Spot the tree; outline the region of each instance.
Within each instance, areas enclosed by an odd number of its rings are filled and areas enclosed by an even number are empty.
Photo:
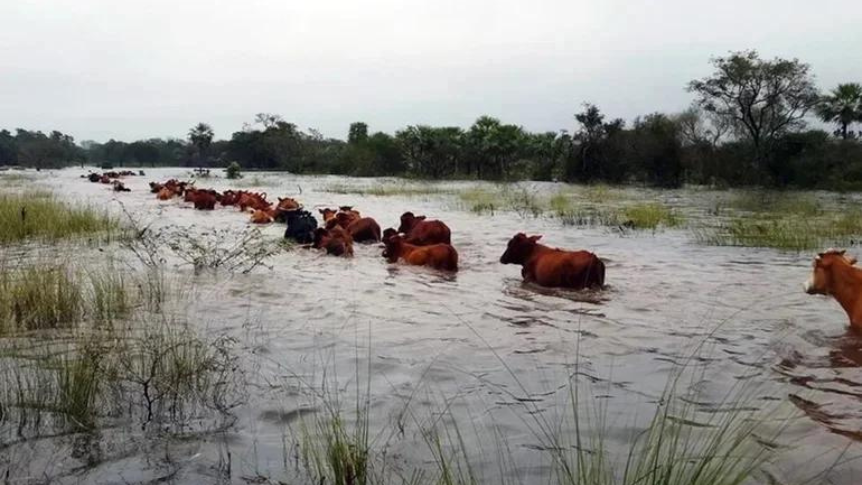
[[[854,133],[848,130],[849,126],[855,122],[862,122],[862,84],[854,83],[848,83],[844,84],[840,84],[827,95],[822,98],[817,110],[820,117],[824,122],[837,124],[839,127],[835,134],[845,140],[849,138],[856,137]]]
[[[637,168],[643,171],[643,178],[651,184],[666,188],[682,186],[683,177],[682,144],[680,140],[680,134],[679,125],[669,116],[659,113],[655,113],[635,119],[631,139],[631,153],[627,158],[631,160]]]
[[[673,116],[673,120],[678,126],[681,143],[686,146],[691,146],[706,145],[713,149],[718,147],[721,142],[725,140],[732,128],[726,119],[721,118],[713,113],[706,113],[695,104],[684,111]]]
[[[278,123],[284,121],[282,117],[278,114],[266,113],[257,113],[255,116],[255,123],[260,124],[266,129],[276,127]]]
[[[355,122],[350,124],[348,136],[348,144],[353,145],[361,144],[366,142],[368,138],[368,124],[361,122]]]
[[[615,119],[610,122],[605,123],[605,117],[595,105],[585,102],[583,112],[576,114],[575,118],[580,126],[572,138],[573,142],[577,144],[577,149],[572,151],[573,155],[567,164],[564,176],[569,180],[577,180],[587,182],[597,179],[603,179],[613,181],[621,181],[626,175],[622,162],[624,145],[623,138],[625,123],[622,119]]]
[[[475,167],[477,178],[507,178],[511,166],[526,145],[525,132],[520,126],[509,124],[502,124],[498,119],[488,116],[481,116],[475,121],[466,134],[466,143],[471,164]]]
[[[711,60],[716,70],[712,75],[689,83],[688,90],[698,95],[697,104],[709,113],[713,113],[728,121],[751,143],[754,150],[754,162],[758,168],[764,169],[776,141],[787,133],[804,127],[804,117],[817,103],[819,98],[810,73],[810,66],[796,59],[788,60],[777,58],[770,61],[762,60],[755,50],[731,53],[728,57],[721,57]]]
[[[208,155],[208,151],[214,136],[214,132],[210,125],[203,123],[199,123],[192,128],[191,128],[188,134],[188,137],[193,146],[195,147],[197,156],[199,161],[206,161]]]
[[[0,165],[15,165],[18,161],[18,151],[16,139],[9,131],[4,129],[5,130],[0,130]]]

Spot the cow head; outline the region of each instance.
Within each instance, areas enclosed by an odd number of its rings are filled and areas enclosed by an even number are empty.
[[[821,294],[826,295],[833,293],[833,272],[836,267],[843,266],[852,266],[857,262],[856,258],[846,255],[844,250],[830,249],[817,255],[814,260],[812,274],[804,286],[806,293],[811,294]]]
[[[323,217],[324,222],[329,221],[329,220],[334,218],[337,212],[337,210],[326,208],[322,208],[324,209],[319,209],[319,212]]]
[[[500,259],[500,263],[505,264],[523,264],[534,250],[538,240],[542,237],[541,235],[527,236],[523,233],[518,233],[510,240],[506,250]]]
[[[299,209],[300,205],[295,199],[291,198],[280,198],[279,196],[278,200],[277,209],[282,211],[286,211]]]
[[[336,214],[335,219],[339,225],[346,228],[353,222],[358,218],[351,212],[340,212]]]
[[[399,234],[400,233],[408,234],[417,223],[426,219],[426,216],[416,216],[410,211],[403,213],[400,219],[400,225],[398,229]]]
[[[397,261],[401,253],[402,245],[404,241],[403,237],[397,234],[395,234],[383,239],[385,249],[382,255],[388,262],[393,263]]]

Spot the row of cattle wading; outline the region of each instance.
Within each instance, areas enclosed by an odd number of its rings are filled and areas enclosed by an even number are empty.
[[[279,198],[277,203],[268,202],[266,193],[230,190],[220,192],[210,189],[197,189],[190,183],[172,179],[162,183],[150,182],[150,190],[161,200],[169,200],[179,196],[199,210],[214,210],[217,204],[236,207],[242,212],[251,211],[251,222],[258,224],[281,222],[286,224],[285,237],[306,248],[317,249],[334,256],[353,257],[353,244],[383,243],[383,257],[390,263],[403,262],[410,265],[425,266],[444,271],[458,272],[459,255],[451,240],[451,230],[443,221],[435,220],[408,211],[401,215],[398,228],[388,228],[383,230],[374,218],[365,216],[350,206],[318,209],[323,225],[293,197]],[[518,233],[512,238],[500,260],[501,264],[521,264],[523,280],[542,286],[578,289],[603,287],[605,279],[605,264],[599,257],[589,251],[571,251],[549,247],[538,243],[540,237]]]
[[[284,237],[308,248],[318,249],[334,256],[353,257],[353,243],[383,243],[384,249],[382,256],[390,263],[401,261],[410,265],[427,266],[441,271],[458,271],[458,253],[451,243],[451,231],[444,222],[405,212],[400,218],[399,229],[387,228],[381,232],[379,224],[372,217],[364,217],[350,205],[336,209],[324,208],[318,210],[323,220],[323,226],[319,227],[317,219],[294,198],[278,198],[278,203],[267,202],[267,194],[238,190],[219,191],[194,188],[192,183],[172,179],[162,183],[150,182],[150,188],[160,201],[181,197],[199,210],[215,210],[216,204],[238,207],[241,212],[251,211],[251,222],[258,224],[281,222],[287,225]],[[521,266],[523,280],[540,286],[576,289],[603,289],[605,282],[605,263],[590,251],[572,251],[546,246],[538,242],[543,236],[518,233],[510,239],[500,260],[501,264],[516,264]],[[811,277],[804,285],[806,293],[832,296],[842,307],[848,316],[851,329],[862,332],[862,270],[856,267],[857,260],[842,250],[830,249],[815,256]],[[91,182],[114,183],[114,191],[128,191],[120,182],[107,175],[89,174]]]

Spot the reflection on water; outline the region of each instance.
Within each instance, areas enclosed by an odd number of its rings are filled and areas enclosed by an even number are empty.
[[[563,226],[551,218],[521,217],[515,214],[477,215],[456,209],[447,195],[378,197],[325,192],[327,185],[352,183],[346,178],[259,174],[270,197],[297,193],[306,207],[351,205],[388,228],[407,210],[447,222],[461,257],[457,275],[385,263],[378,245],[356,245],[354,259],[331,258],[309,251],[284,252],[268,261],[272,267],[247,274],[198,276],[195,296],[188,310],[207,332],[226,332],[239,340],[248,394],[233,426],[180,442],[164,441],[162,453],[143,443],[141,436],[66,439],[47,440],[27,452],[52,456],[70,446],[74,463],[43,465],[68,481],[141,481],[163,479],[192,483],[220,480],[247,483],[240,477],[281,477],[293,454],[286,437],[304,415],[322,412],[300,389],[337,376],[330,384],[345,394],[348,407],[358,380],[373,391],[369,399],[373,427],[381,428],[401,418],[408,403],[414,416],[439,416],[441,408],[472,426],[464,438],[469,449],[483,449],[485,437],[504,435],[523,482],[548,481],[549,468],[537,457],[539,444],[518,413],[564,414],[568,378],[590,383],[610,415],[609,445],[621,449],[652,412],[676,364],[709,368],[709,379],[692,384],[701,412],[727,412],[724,399],[740,382],[756,378],[768,380],[747,407],[796,406],[811,418],[789,427],[780,444],[802,444],[786,453],[782,469],[790,474],[819,455],[825,464],[862,430],[862,341],[857,335],[839,334],[845,326],[845,315],[833,301],[807,296],[798,288],[810,269],[810,256],[759,249],[703,246],[692,243],[685,230],[643,233]],[[69,199],[107,205],[119,211],[118,201],[143,221],[195,231],[248,226],[247,216],[231,208],[201,213],[178,201],[158,202],[146,188],[147,181],[186,176],[182,170],[154,169],[145,177],[129,179],[130,193],[120,194],[78,178],[79,170],[59,171],[42,181]],[[521,282],[519,267],[500,265],[499,258],[513,233],[543,234],[548,245],[591,250],[606,260],[607,290],[576,292],[541,288]],[[715,194],[692,191],[649,192],[695,214],[706,214]],[[855,484],[856,463],[837,468],[832,483]],[[404,461],[419,455],[421,439],[397,450]],[[476,463],[488,478],[500,472],[493,459]],[[284,232],[280,224],[262,229],[275,244]],[[230,181],[215,179],[197,184],[226,190]],[[455,182],[446,184],[452,192],[472,184]],[[554,190],[554,184],[536,184],[534,190]],[[188,277],[190,269],[180,266],[173,271]],[[696,359],[689,358],[700,343],[704,344]],[[356,182],[373,186],[375,179]]]

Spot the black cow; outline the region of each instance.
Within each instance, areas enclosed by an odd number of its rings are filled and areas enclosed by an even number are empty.
[[[100,181],[101,177],[99,174],[95,173],[90,173],[88,177],[88,180],[91,182],[96,183]]]
[[[292,240],[300,244],[311,244],[314,240],[313,232],[318,227],[318,223],[315,217],[309,212],[305,210],[299,209],[291,211],[284,211],[283,214],[287,222],[287,228],[284,235],[285,239]]]

